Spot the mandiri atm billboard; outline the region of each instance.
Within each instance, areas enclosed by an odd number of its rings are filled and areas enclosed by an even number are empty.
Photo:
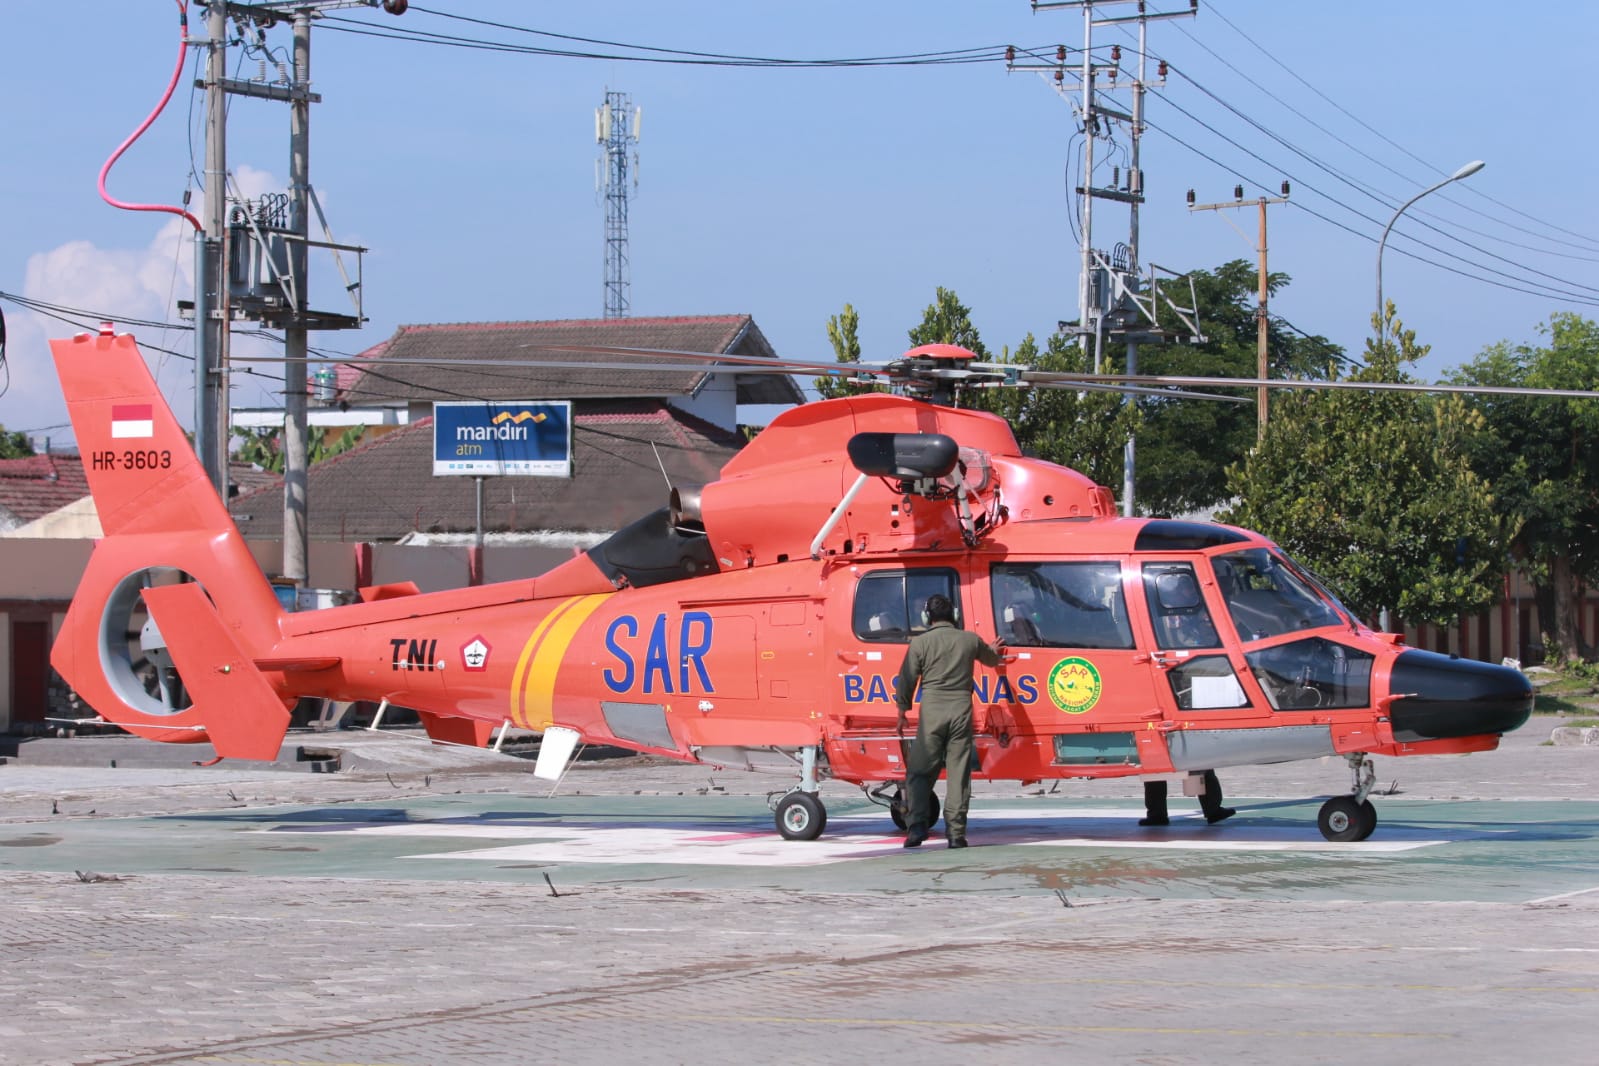
[[[518,475],[572,477],[572,414],[570,400],[514,403],[440,402],[434,403],[434,475],[509,476]]]

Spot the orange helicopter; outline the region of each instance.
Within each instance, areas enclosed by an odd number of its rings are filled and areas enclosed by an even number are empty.
[[[274,759],[301,696],[414,708],[434,740],[482,745],[507,726],[543,733],[535,775],[558,781],[581,744],[603,744],[720,768],[784,771],[796,782],[771,796],[777,830],[788,839],[814,840],[827,825],[818,783],[827,778],[856,784],[903,828],[904,750],[893,699],[897,670],[930,595],[949,596],[964,626],[1008,646],[1002,665],[977,673],[975,778],[1019,780],[1167,775],[1343,754],[1353,772],[1352,792],[1326,800],[1317,822],[1327,840],[1363,840],[1376,828],[1371,757],[1484,752],[1530,716],[1532,686],[1518,670],[1406,647],[1398,635],[1374,632],[1267,538],[1235,526],[1116,515],[1110,491],[1063,466],[1022,456],[1004,419],[943,404],[954,385],[1014,380],[1015,368],[978,364],[969,350],[923,345],[878,373],[921,395],[868,394],[805,404],[782,413],[699,491],[673,490],[670,503],[537,578],[424,594],[409,583],[360,589],[362,603],[300,613],[285,612],[202,470],[131,337],[106,331],[51,343],[104,531],[52,650],[52,665],[104,718],[153,741],[212,743],[219,758]],[[163,669],[153,687],[133,666],[139,648]],[[129,623],[150,619],[130,645]]]

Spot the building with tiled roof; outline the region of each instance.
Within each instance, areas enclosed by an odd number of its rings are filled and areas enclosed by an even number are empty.
[[[81,457],[50,453],[12,459],[0,459],[0,505],[21,524],[33,521],[88,496],[89,492]]]
[[[739,404],[800,404],[806,397],[791,376],[751,369],[746,359],[776,359],[773,349],[749,315],[407,325],[337,370],[332,383],[324,371],[311,424],[324,426],[342,410],[350,424],[374,425],[377,411],[386,425],[401,427],[309,469],[307,514],[312,541],[390,542],[413,534],[476,533],[476,486],[472,477],[433,476],[432,404],[473,399],[496,403],[568,401],[573,405],[573,476],[488,478],[484,486],[484,533],[544,531],[599,533],[613,530],[666,501],[666,472],[675,484],[705,485],[743,443],[737,432]],[[272,539],[282,535],[282,500],[271,492],[237,498],[231,508],[249,539]],[[659,351],[738,356],[738,364],[683,362],[681,369]]]
[[[611,531],[668,502],[668,484],[700,486],[712,480],[743,443],[741,437],[679,411],[659,400],[588,401],[575,406],[573,422],[573,477],[493,477],[484,479],[485,534],[548,531],[594,533]],[[410,534],[467,534],[476,532],[476,485],[472,476],[433,476],[433,420],[423,419],[343,454],[313,465],[307,473],[308,520],[311,539],[357,542],[398,540]],[[238,496],[231,510],[248,538],[276,538],[282,534],[282,493],[268,490]]]
[[[749,358],[775,358],[775,352],[749,315],[639,318],[416,325],[401,326],[392,337],[360,357],[357,374],[340,381],[339,401],[356,406],[426,403],[442,399],[519,400],[669,398],[673,405],[731,429],[733,422],[720,410],[735,404],[783,404],[804,402],[802,391],[787,375],[759,372],[737,366],[687,365],[682,370],[665,367],[662,356],[560,351],[565,346],[638,349],[734,355]]]
[[[49,538],[83,536],[97,537],[101,535],[81,456],[50,453],[21,458],[0,460],[0,534],[24,538]],[[278,475],[244,464],[234,463],[230,465],[230,482],[238,492],[248,492],[273,486],[281,486],[282,480]]]

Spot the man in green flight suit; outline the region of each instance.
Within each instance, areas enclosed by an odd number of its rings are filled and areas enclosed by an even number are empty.
[[[903,733],[908,712],[920,681],[922,698],[916,738],[907,756],[908,830],[904,847],[919,847],[928,835],[933,782],[944,769],[947,780],[944,816],[949,848],[966,848],[966,828],[973,740],[972,700],[975,662],[996,667],[1003,653],[1003,641],[987,644],[977,635],[954,627],[954,606],[948,597],[934,594],[925,604],[930,627],[911,641],[899,674],[896,695],[899,730]]]

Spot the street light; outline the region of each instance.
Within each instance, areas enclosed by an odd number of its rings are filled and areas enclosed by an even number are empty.
[[[1484,161],[1477,160],[1462,166],[1451,175],[1417,194],[1404,204],[1395,212],[1382,233],[1377,252],[1376,274],[1377,288],[1377,309],[1378,345],[1383,343],[1385,331],[1385,310],[1383,298],[1382,275],[1382,257],[1387,236],[1404,211],[1420,199],[1452,182],[1466,178],[1476,173],[1485,166]]]

